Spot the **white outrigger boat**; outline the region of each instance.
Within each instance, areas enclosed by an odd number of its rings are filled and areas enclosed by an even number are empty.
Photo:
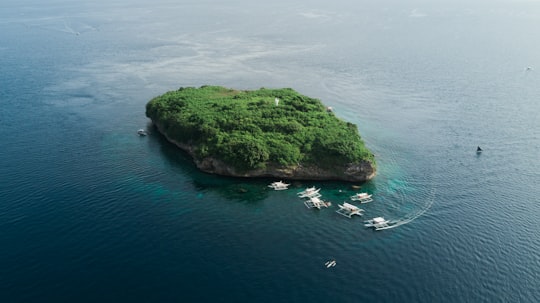
[[[147,132],[143,129],[139,129],[137,132],[138,135],[141,136],[146,136],[147,134]]]
[[[336,211],[337,213],[350,218],[354,215],[362,216],[364,211],[364,210],[354,205],[344,202],[343,205],[339,205],[338,203],[338,206],[340,209]]]
[[[274,182],[267,186],[274,189],[275,190],[286,190],[290,184],[287,184],[281,181],[277,181],[279,182]]]
[[[311,188],[306,188],[304,191],[297,193],[300,198],[309,198],[318,197],[316,198],[323,196],[319,193],[320,189],[320,188],[318,189],[314,187],[309,187]]]
[[[350,197],[351,200],[356,201],[360,201],[360,203],[367,203],[373,201],[372,196],[371,194],[365,193],[358,193]]]
[[[365,221],[365,226],[368,227],[372,227],[376,230],[380,230],[388,228],[390,225],[389,226],[390,221],[387,220],[382,217],[375,217],[375,218]]]
[[[329,261],[325,262],[325,266],[328,268],[336,266],[337,262],[334,260]]]
[[[305,201],[304,204],[305,204],[307,208],[314,208],[321,209],[321,207],[325,207],[326,208],[330,206],[331,204],[330,202],[326,202],[320,199],[318,198],[320,197],[311,197],[310,199]]]

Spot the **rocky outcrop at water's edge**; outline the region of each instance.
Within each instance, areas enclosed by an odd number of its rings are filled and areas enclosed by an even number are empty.
[[[327,181],[336,180],[352,182],[363,182],[371,179],[376,175],[376,170],[370,162],[364,161],[359,164],[348,164],[341,167],[335,167],[331,170],[321,168],[313,165],[309,166],[299,165],[292,167],[282,167],[270,165],[263,169],[257,169],[241,172],[236,170],[231,166],[218,159],[211,157],[206,157],[199,160],[194,153],[196,146],[181,143],[170,138],[160,129],[160,125],[154,121],[155,126],[158,130],[167,140],[192,156],[197,167],[201,170],[207,173],[227,176],[240,177],[272,177],[281,179],[298,180],[316,180]]]

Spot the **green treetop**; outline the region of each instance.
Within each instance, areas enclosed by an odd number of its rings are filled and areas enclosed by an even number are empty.
[[[239,170],[261,169],[269,165],[287,167],[293,167],[297,165],[315,165],[326,169],[345,164],[368,161],[374,164],[374,156],[364,145],[358,132],[356,125],[343,121],[327,110],[319,100],[302,95],[290,88],[278,89],[261,89],[253,91],[235,90],[217,86],[203,86],[199,88],[188,87],[166,93],[151,100],[146,107],[146,115],[160,126],[162,132],[175,141],[193,146],[197,158],[213,157],[221,160]]]

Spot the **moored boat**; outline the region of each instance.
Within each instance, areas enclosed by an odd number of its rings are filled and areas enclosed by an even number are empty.
[[[303,191],[298,193],[298,196],[301,198],[307,198],[320,197],[321,195],[319,194],[320,188],[310,187],[311,188],[307,188]]]
[[[279,182],[274,182],[267,186],[274,189],[275,190],[286,190],[290,184],[285,183],[281,181],[277,181]]]
[[[338,204],[339,210],[335,211],[339,214],[350,218],[354,215],[362,216],[364,211],[365,210],[361,209],[354,205],[345,202],[341,205]]]
[[[320,197],[312,197],[307,200],[303,203],[305,204],[307,208],[314,208],[321,209],[321,207],[325,207],[326,208],[330,206],[332,204],[329,202],[324,201],[320,199],[318,198]]]
[[[350,197],[352,201],[360,201],[360,203],[367,203],[373,201],[372,196],[371,194],[365,193],[358,193]]]

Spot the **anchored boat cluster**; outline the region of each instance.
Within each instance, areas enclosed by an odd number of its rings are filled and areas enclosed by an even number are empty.
[[[313,187],[309,187],[304,190],[297,193],[298,197],[304,199],[304,203],[307,208],[314,208],[321,209],[322,207],[327,208],[331,206],[331,202],[325,201],[321,198],[320,188]],[[363,216],[365,211],[357,206],[347,202],[343,202],[343,204],[338,204],[339,209],[336,212],[341,215],[350,218],[354,215]],[[366,227],[372,227],[376,230],[386,229],[390,227],[390,222],[382,217],[376,217],[364,222]],[[362,204],[371,202],[373,201],[372,194],[362,192],[364,193],[357,193],[351,196],[350,197],[351,202],[357,202]],[[281,181],[270,183],[269,187],[275,190],[287,190],[290,184],[285,183]]]

